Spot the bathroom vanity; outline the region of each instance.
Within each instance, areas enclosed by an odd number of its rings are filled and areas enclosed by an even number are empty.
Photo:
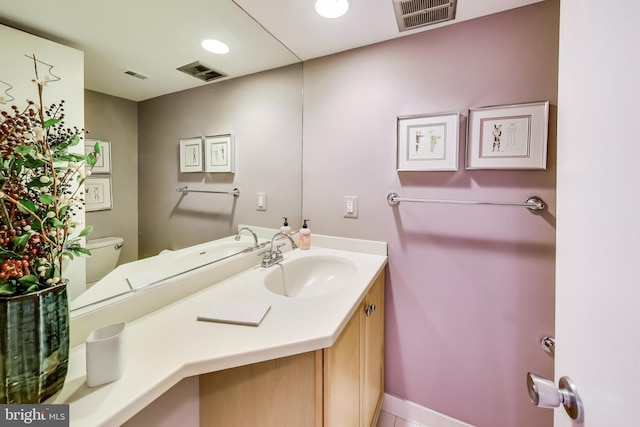
[[[208,374],[200,375],[200,425],[246,426],[263,425],[307,427],[375,427],[382,399],[384,387],[384,274],[382,271],[375,279],[369,291],[359,304],[338,339],[331,347]]]
[[[282,262],[268,268],[260,267],[256,253],[242,254],[237,258],[246,265],[242,271],[217,281],[214,270],[226,264],[207,266],[180,277],[165,287],[188,287],[192,281],[209,281],[203,289],[154,309],[136,320],[124,319],[123,300],[100,309],[100,325],[127,320],[125,372],[119,380],[92,389],[86,386],[85,345],[80,343],[71,349],[69,371],[63,391],[47,403],[70,403],[71,422],[74,427],[121,425],[183,379],[189,377],[200,377],[200,424],[237,426],[254,425],[364,427],[375,426],[383,391],[384,317],[384,278],[387,261],[386,243],[337,238],[315,235],[312,249],[287,251]],[[196,320],[198,314],[218,301],[251,302],[267,302],[270,308],[258,327]],[[154,296],[151,290],[134,299],[138,305]],[[310,283],[305,289],[294,289],[299,279]],[[279,276],[285,286],[278,288]],[[168,291],[159,287],[158,295]]]

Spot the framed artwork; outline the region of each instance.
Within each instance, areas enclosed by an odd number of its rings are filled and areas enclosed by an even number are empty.
[[[209,136],[205,136],[205,172],[209,172],[214,173],[219,172],[234,173],[234,149],[233,138],[229,133],[225,135]]]
[[[398,117],[397,128],[398,132],[397,151],[397,171],[458,171],[458,153],[460,112],[455,112],[427,115],[405,116]]]
[[[95,177],[91,176],[86,179],[84,184],[85,186],[85,205],[87,211],[95,211],[112,209],[111,177]]]
[[[192,137],[194,138],[180,139],[180,172],[184,173],[193,172],[203,172],[202,147],[202,137]]]
[[[466,164],[466,169],[546,169],[548,128],[549,101],[541,102],[470,109]]]
[[[105,141],[90,139],[85,139],[85,154],[88,154],[94,151],[94,147],[96,143],[99,143],[101,148],[101,153],[98,155],[96,163],[92,169],[92,173],[102,174],[106,174],[111,173],[111,152],[110,147],[111,145],[109,141]]]

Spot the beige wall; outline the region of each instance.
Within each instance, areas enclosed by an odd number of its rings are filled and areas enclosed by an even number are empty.
[[[138,259],[138,144],[137,103],[132,101],[88,90],[85,90],[85,128],[88,132],[87,138],[111,142],[111,156],[112,174],[98,176],[112,176],[112,192],[113,206],[111,210],[87,212],[86,217],[87,225],[94,225],[94,230],[89,238],[94,239],[104,237],[116,236],[123,237],[125,243],[120,255],[119,264]]]
[[[139,177],[140,257],[155,255],[164,249],[176,249],[235,234],[238,223],[275,228],[281,226],[281,216],[291,217],[293,227],[300,225],[301,209],[302,83],[301,63],[278,69],[221,82],[144,101],[139,104]],[[179,173],[179,140],[183,138],[231,133],[235,139],[236,173]],[[236,187],[241,190],[239,199],[226,195],[193,193],[183,196],[175,190],[186,185],[191,189],[226,191]],[[267,192],[267,212],[256,211],[257,192]]]

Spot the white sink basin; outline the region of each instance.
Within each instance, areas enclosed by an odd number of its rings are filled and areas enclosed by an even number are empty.
[[[209,245],[204,245],[176,256],[173,261],[175,266],[182,270],[192,269],[212,262],[238,253],[250,247],[254,246],[254,242],[242,241],[229,241],[227,242],[214,242]]]
[[[271,267],[264,279],[264,285],[270,291],[276,294],[287,297],[307,298],[321,296],[336,292],[352,285],[357,269],[356,264],[348,259],[330,255],[311,255],[284,261]]]

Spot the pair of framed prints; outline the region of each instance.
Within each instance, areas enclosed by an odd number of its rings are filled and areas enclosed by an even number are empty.
[[[532,103],[469,109],[465,168],[469,170],[478,169],[546,169],[549,105],[549,101]],[[397,171],[458,171],[461,112],[435,114],[398,117]]]
[[[234,173],[234,148],[232,134],[188,138],[180,140],[180,173],[200,172],[215,173]]]
[[[94,211],[109,210],[113,208],[112,195],[112,183],[110,175],[112,171],[111,158],[111,142],[92,139],[85,139],[84,143],[85,149],[85,153],[92,153],[96,144],[100,144],[100,153],[95,164],[91,170],[91,175],[86,178],[84,183],[85,187],[85,208],[87,212]]]

